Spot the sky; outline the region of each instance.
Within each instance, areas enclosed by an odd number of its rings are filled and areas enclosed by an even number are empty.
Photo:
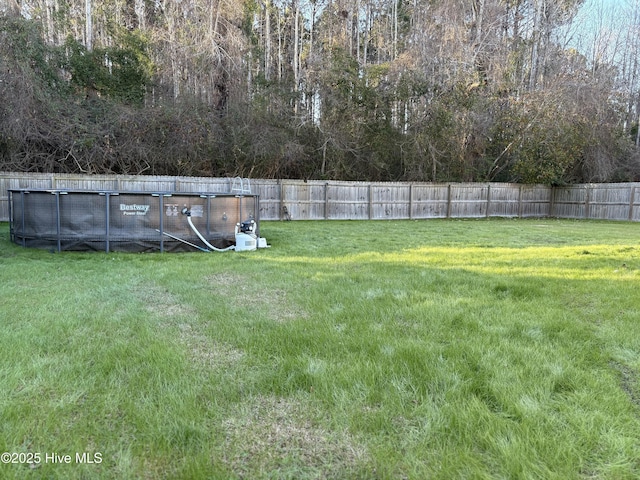
[[[573,23],[564,30],[566,46],[575,48],[590,60],[597,58],[607,59],[616,57],[618,52],[625,50],[625,43],[631,36],[638,37],[640,31],[634,34],[634,30],[640,30],[640,25],[634,26],[633,11],[640,12],[640,0],[587,0],[579,11]]]

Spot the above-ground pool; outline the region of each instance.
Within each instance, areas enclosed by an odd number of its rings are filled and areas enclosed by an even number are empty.
[[[9,194],[10,222],[10,236],[12,241],[23,246],[56,250],[145,252],[150,251],[208,251],[236,246],[236,250],[248,250],[256,248],[259,238],[259,196],[250,194],[218,193],[123,192],[113,191],[100,192],[56,190],[10,189]],[[242,238],[242,248],[237,244]]]

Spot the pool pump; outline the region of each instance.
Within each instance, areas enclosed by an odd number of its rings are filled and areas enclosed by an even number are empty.
[[[255,250],[257,247],[258,239],[255,233],[256,224],[254,220],[242,222],[236,225],[235,232],[235,238],[236,242],[235,249],[237,251],[248,251]]]
[[[235,244],[225,248],[218,248],[210,244],[200,232],[196,228],[191,219],[191,211],[185,206],[181,211],[182,214],[187,216],[187,221],[191,229],[210,250],[220,252],[235,250],[235,252],[256,250],[258,247],[263,248],[268,247],[264,238],[258,238],[256,231],[257,224],[253,219],[247,220],[237,224],[235,228]]]

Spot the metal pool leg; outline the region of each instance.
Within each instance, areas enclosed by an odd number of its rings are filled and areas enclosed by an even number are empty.
[[[56,191],[55,193],[56,201],[56,221],[57,243],[57,251],[61,253],[61,228],[60,205],[60,192]]]

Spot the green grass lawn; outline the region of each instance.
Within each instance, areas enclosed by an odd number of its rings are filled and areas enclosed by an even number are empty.
[[[54,253],[11,245],[6,224],[0,226],[0,450],[27,464],[0,464],[0,478],[88,478],[408,479],[632,479],[640,477],[640,223],[525,220],[350,222],[263,222],[262,233],[273,247],[253,252],[168,254]],[[76,453],[91,459],[95,463],[78,463]],[[60,463],[63,455],[71,455],[70,464]]]

